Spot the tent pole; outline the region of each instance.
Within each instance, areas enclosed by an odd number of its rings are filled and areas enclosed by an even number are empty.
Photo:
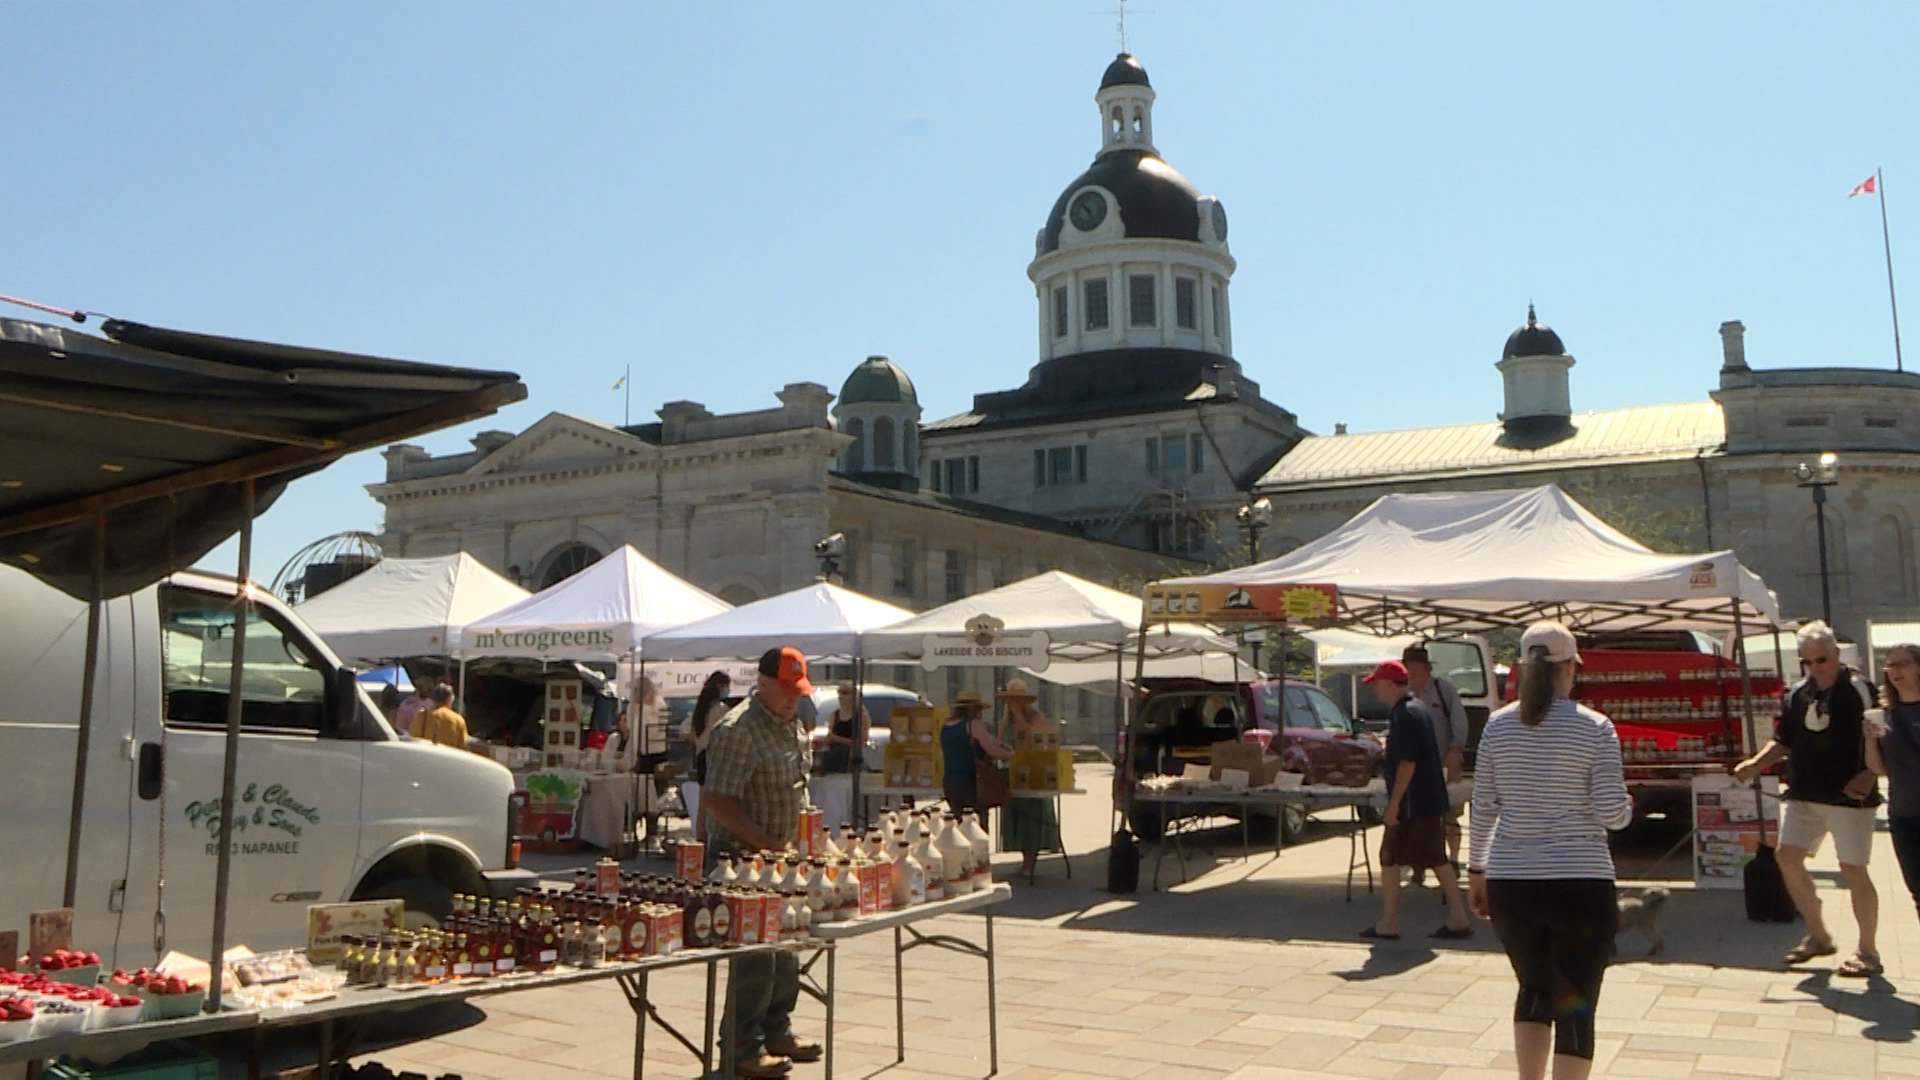
[[[464,655],[458,658],[458,683],[459,699],[458,708],[464,712],[467,708],[467,661]]]
[[[246,634],[251,603],[250,567],[255,509],[255,480],[244,480],[236,578],[238,589],[235,605],[231,647],[227,714],[217,843],[215,891],[211,949],[208,959],[211,971],[206,1006],[207,1013],[217,1013],[221,1009],[233,838],[234,800],[243,705]]]
[[[1138,718],[1139,706],[1138,698],[1142,692],[1144,676],[1144,651],[1150,625],[1145,605],[1143,601],[1141,622],[1136,643],[1135,678],[1132,690],[1126,697],[1126,736],[1120,769],[1115,773],[1120,782],[1120,794],[1122,812],[1130,804],[1134,781],[1133,762],[1136,747],[1132,744],[1135,734],[1134,725]]]
[[[1113,742],[1116,758],[1121,757],[1121,734],[1124,728],[1125,716],[1125,691],[1124,668],[1125,653],[1124,645],[1115,652],[1116,663],[1115,682],[1116,695],[1115,710],[1115,737]]]
[[[1743,758],[1754,752],[1756,740],[1754,706],[1749,664],[1747,660],[1743,629],[1743,619],[1739,601],[1736,597],[1732,602],[1735,637],[1739,660],[1743,698],[1743,746],[1741,752]]]
[[[80,708],[70,813],[63,899],[63,907],[71,909],[75,906],[85,792],[95,699],[95,685],[98,669],[99,642],[103,617],[106,521],[104,516],[95,519],[91,574],[91,583]]]
[[[868,735],[860,721],[864,713],[864,686],[866,676],[862,645],[857,644],[851,664],[854,685],[853,720],[854,739],[849,751],[852,809],[856,823],[863,831],[866,825],[866,810],[862,796],[862,775],[865,771],[864,756]]]

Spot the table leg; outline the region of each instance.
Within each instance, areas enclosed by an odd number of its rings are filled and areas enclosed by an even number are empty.
[[[724,1014],[721,1021],[720,1075],[729,1078],[736,1075],[738,1040],[735,1000],[737,990],[734,972],[730,969],[725,994]]]
[[[902,928],[896,926],[893,932],[895,949],[894,963],[896,1009],[896,1063],[903,1063],[905,1059],[904,1024],[903,938]]]
[[[633,1080],[644,1080],[644,1066],[648,1017],[647,1010],[649,1005],[648,988],[649,973],[642,969],[637,978],[639,1001],[638,1008],[634,1009],[636,1031],[633,1070]]]
[[[827,971],[825,1013],[825,1034],[824,1041],[825,1049],[824,1072],[825,1080],[832,1080],[834,1064],[835,1045],[835,1016],[837,948],[829,947],[827,951]]]
[[[706,964],[706,976],[704,1022],[704,1031],[701,1057],[704,1076],[712,1076],[714,1069],[714,1038],[716,991],[718,961],[711,961]]]
[[[998,1075],[998,1045],[997,990],[995,973],[995,953],[993,933],[993,910],[988,906],[985,910],[985,927],[988,1003],[989,1007],[990,1075]]]
[[[333,1080],[333,1021],[324,1019],[320,1025],[318,1060],[317,1065],[317,1080]]]

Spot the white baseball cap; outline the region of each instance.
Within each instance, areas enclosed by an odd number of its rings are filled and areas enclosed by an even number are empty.
[[[1570,661],[1579,662],[1580,658],[1574,634],[1559,622],[1543,621],[1529,626],[1523,634],[1520,646],[1521,658],[1523,662],[1530,657],[1534,646],[1544,647],[1548,661],[1559,663]]]

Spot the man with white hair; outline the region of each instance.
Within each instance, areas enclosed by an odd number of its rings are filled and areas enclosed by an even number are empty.
[[[1794,686],[1776,723],[1773,738],[1760,752],[1736,767],[1735,776],[1745,782],[1777,762],[1786,762],[1777,859],[1786,886],[1807,926],[1806,937],[1784,956],[1790,966],[1835,953],[1836,947],[1822,918],[1820,901],[1805,862],[1831,832],[1842,876],[1850,895],[1859,931],[1858,949],[1834,971],[1842,977],[1867,978],[1883,972],[1876,945],[1878,896],[1867,870],[1880,798],[1877,777],[1884,774],[1876,731],[1869,736],[1866,711],[1875,704],[1874,690],[1867,681],[1841,664],[1839,642],[1826,623],[1814,620],[1797,633],[1798,654],[1807,676]]]

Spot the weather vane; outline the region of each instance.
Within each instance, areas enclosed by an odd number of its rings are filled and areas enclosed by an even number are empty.
[[[1126,22],[1128,12],[1126,5],[1127,0],[1117,0],[1117,6],[1115,10],[1106,12],[1097,12],[1093,14],[1110,14],[1116,16],[1120,53],[1125,54],[1129,53],[1127,37]],[[1148,14],[1152,12],[1136,9],[1136,14]]]

